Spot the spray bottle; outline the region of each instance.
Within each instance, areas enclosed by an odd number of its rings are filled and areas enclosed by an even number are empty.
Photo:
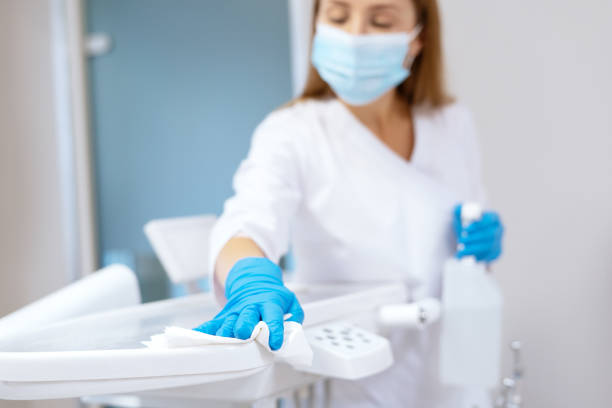
[[[442,327],[440,349],[440,371],[442,383],[466,387],[484,387],[491,388],[497,385],[500,372],[502,306],[502,295],[497,283],[488,271],[485,263],[476,261],[475,256],[468,256],[460,259],[452,258],[447,260],[444,266],[442,296]],[[465,227],[482,217],[482,209],[477,203],[465,203],[461,210],[461,223]]]

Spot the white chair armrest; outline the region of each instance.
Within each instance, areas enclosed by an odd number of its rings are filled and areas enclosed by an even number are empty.
[[[183,217],[153,220],[147,223],[144,228],[145,233],[160,261],[172,282],[178,284],[187,284],[206,277],[207,275],[209,237],[217,218],[213,215]]]

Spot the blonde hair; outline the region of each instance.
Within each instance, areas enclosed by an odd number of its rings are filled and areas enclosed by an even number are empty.
[[[438,108],[450,103],[453,99],[447,94],[445,85],[441,38],[441,24],[437,0],[412,0],[416,8],[418,21],[423,27],[420,36],[424,45],[420,53],[415,59],[411,68],[411,75],[397,87],[398,91],[408,102],[412,106],[422,106],[432,108]],[[308,99],[319,99],[335,97],[335,93],[320,76],[314,66],[310,63],[305,87],[301,95],[289,103],[289,105]],[[320,0],[315,0],[314,5],[312,25],[312,33],[314,37],[317,16],[320,6]]]

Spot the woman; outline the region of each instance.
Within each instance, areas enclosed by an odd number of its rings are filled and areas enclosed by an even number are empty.
[[[235,195],[226,202],[224,211],[211,236],[211,263],[216,293],[225,293],[226,305],[215,318],[196,329],[207,333],[246,339],[260,319],[266,322],[271,330],[270,347],[277,350],[282,344],[283,315],[291,312],[292,320],[303,322],[303,312],[296,297],[283,284],[278,261],[292,243],[297,265],[296,280],[310,282],[403,281],[412,301],[429,296],[440,296],[440,278],[443,261],[454,254],[458,239],[463,248],[456,256],[475,255],[479,261],[491,262],[500,255],[502,228],[496,213],[487,212],[482,220],[464,229],[457,221],[461,201],[484,201],[477,143],[470,114],[446,95],[443,85],[439,19],[436,0],[321,0],[315,2],[311,69],[304,94],[295,102],[269,115],[255,131],[250,151],[234,178]],[[439,385],[435,368],[437,327],[418,333],[401,330],[390,334],[396,362],[388,371],[358,382],[335,382],[332,389],[333,402],[341,406],[419,407],[462,407],[459,392]]]

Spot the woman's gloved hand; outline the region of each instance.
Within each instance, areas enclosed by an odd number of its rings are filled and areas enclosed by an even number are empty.
[[[243,339],[249,338],[255,326],[262,320],[266,323],[270,332],[269,345],[272,350],[277,350],[282,346],[284,330],[284,315],[288,313],[292,315],[288,320],[303,323],[304,313],[295,295],[283,285],[281,269],[269,259],[252,257],[242,259],[235,263],[229,273],[226,281],[225,292],[227,303],[223,309],[211,320],[194,329],[208,334]]]
[[[461,216],[461,203],[455,207],[453,221],[455,231],[460,249],[456,255],[457,259],[466,256],[475,256],[478,261],[492,262],[498,258],[502,252],[502,240],[504,229],[499,216],[496,212],[484,212],[480,220],[473,222],[466,227],[462,227]]]

